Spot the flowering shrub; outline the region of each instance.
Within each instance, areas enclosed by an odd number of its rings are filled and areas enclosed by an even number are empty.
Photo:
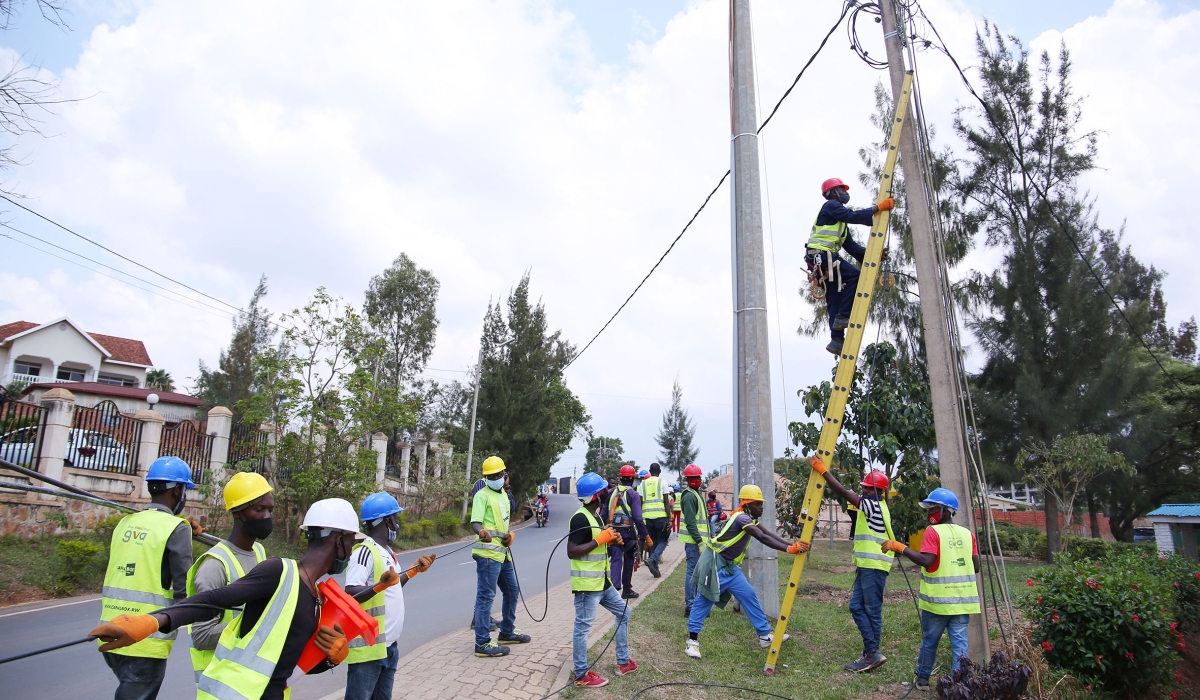
[[[1184,639],[1179,629],[1182,616],[1191,616],[1185,623],[1193,625],[1200,596],[1200,579],[1195,576],[1196,564],[1178,557],[1161,558],[1141,553],[1120,553],[1097,562],[1065,555],[1056,559],[1056,566],[1039,570],[1019,604],[1034,625],[1030,641],[1041,646],[1046,660],[1054,667],[1064,669],[1086,683],[1095,683],[1113,692],[1135,695],[1157,684],[1169,683]]]

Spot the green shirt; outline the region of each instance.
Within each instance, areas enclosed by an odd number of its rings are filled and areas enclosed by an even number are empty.
[[[707,512],[705,508],[703,516],[698,515],[701,510],[701,505],[698,498],[692,493],[686,490],[680,495],[682,512],[682,519],[688,534],[699,543],[702,539],[702,534],[696,524],[699,517],[707,517]]]

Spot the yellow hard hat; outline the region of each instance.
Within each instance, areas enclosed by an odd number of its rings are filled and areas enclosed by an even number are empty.
[[[233,476],[225,486],[223,492],[225,507],[228,512],[238,507],[249,503],[274,490],[264,477],[259,474],[251,472],[239,472]]]
[[[485,476],[505,471],[506,467],[504,462],[499,456],[492,456],[483,461],[482,467],[482,472]]]
[[[739,500],[742,501],[748,500],[759,501],[764,501],[764,497],[761,489],[758,485],[748,484],[743,486],[742,486],[739,492]]]

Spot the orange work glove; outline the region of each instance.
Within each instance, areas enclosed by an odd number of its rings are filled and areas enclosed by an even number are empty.
[[[810,460],[811,468],[819,474],[824,475],[828,470],[820,458],[813,456]]]
[[[340,624],[336,624],[332,627],[321,625],[315,636],[314,643],[317,648],[326,653],[330,662],[336,665],[344,661],[348,654],[348,641]]]
[[[510,531],[504,535],[501,539],[501,543],[506,547],[511,547],[515,539],[515,532]]]
[[[197,520],[192,516],[188,516],[186,521],[190,524],[192,531],[193,535],[198,535],[202,534],[206,531]]]
[[[645,550],[652,550],[654,546],[652,538],[648,534],[644,540]]]
[[[877,203],[876,207],[877,206],[880,211],[885,211],[890,210],[894,208],[895,203],[893,198],[889,197]]]
[[[399,576],[394,569],[389,568],[381,577],[379,582],[374,585],[372,589],[375,593],[379,593],[400,582]]]
[[[809,551],[812,547],[808,542],[798,541],[790,545],[787,550],[787,553],[795,555],[796,554]]]
[[[595,540],[598,546],[607,546],[614,543],[620,543],[620,537],[612,527],[607,527],[602,530],[600,534],[596,536]]]
[[[903,543],[893,540],[885,540],[881,545],[881,551],[886,552],[890,551],[896,553],[902,553],[906,547]]]
[[[90,632],[88,636],[99,638],[104,644],[98,648],[103,652],[130,646],[148,637],[152,634],[159,631],[160,623],[154,616],[147,614],[133,616],[122,614],[112,620],[101,624]]]
[[[432,553],[424,555],[417,560],[413,567],[414,570],[418,572],[426,572],[436,559],[436,553]]]

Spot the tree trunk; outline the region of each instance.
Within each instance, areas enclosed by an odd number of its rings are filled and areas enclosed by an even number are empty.
[[[1090,523],[1091,538],[1101,538],[1101,533],[1098,518],[1096,498],[1093,492],[1089,490],[1087,493],[1087,501]]]
[[[1055,554],[1061,551],[1061,533],[1059,525],[1059,515],[1057,498],[1045,488],[1043,492],[1045,501],[1044,510],[1046,517],[1047,551],[1047,561],[1052,563]]]

